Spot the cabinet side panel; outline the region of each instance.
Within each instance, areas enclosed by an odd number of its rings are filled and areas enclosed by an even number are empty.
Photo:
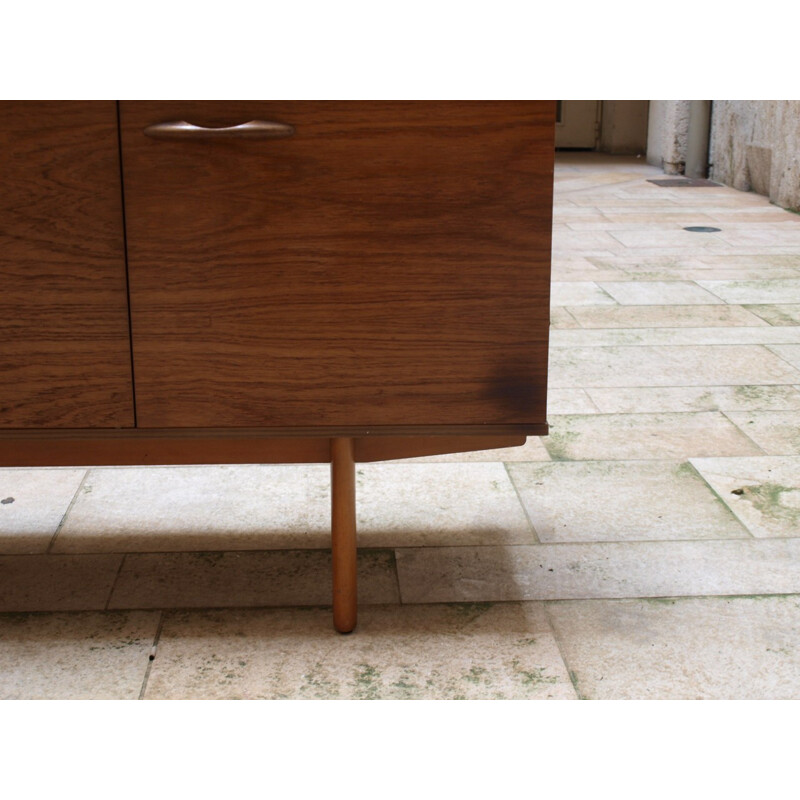
[[[112,101],[0,102],[0,354],[0,428],[76,428],[132,426],[134,422],[116,103]]]
[[[554,103],[544,102],[223,102],[123,102],[121,106],[138,421],[144,427],[536,424],[545,421],[553,162]],[[221,139],[156,139],[143,134],[146,126],[175,119],[212,127],[232,126],[255,118],[294,125],[294,136],[277,140]]]

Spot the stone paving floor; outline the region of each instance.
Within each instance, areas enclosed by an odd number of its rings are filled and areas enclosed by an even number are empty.
[[[551,436],[510,450],[358,466],[361,619],[355,635],[341,637],[330,628],[327,465],[0,470],[0,698],[599,698],[800,698],[800,216],[770,205],[764,197],[727,188],[662,188],[647,181],[666,177],[642,159],[561,153],[556,161],[549,414]]]

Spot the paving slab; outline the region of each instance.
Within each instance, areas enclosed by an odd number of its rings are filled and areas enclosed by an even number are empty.
[[[729,419],[764,451],[767,455],[800,455],[800,412],[794,411],[762,411],[757,413],[751,412],[724,412]]]
[[[220,465],[201,467],[159,467],[94,469],[90,471],[53,545],[53,551],[62,553],[186,551],[313,547],[328,546],[330,538],[330,471],[328,465]]]
[[[711,207],[706,211],[713,220],[724,222],[728,224],[738,222],[754,225],[761,222],[774,223],[793,223],[790,212],[777,206],[763,207],[755,203],[750,206],[731,209]]]
[[[0,699],[31,700],[37,699],[56,700],[136,700],[140,694],[158,627],[160,613],[136,611],[109,613],[0,614]]]
[[[794,457],[771,456],[752,458],[718,458],[692,459],[692,464],[723,501],[755,537],[800,537],[800,456]]]
[[[800,303],[788,304],[749,304],[743,307],[753,314],[761,318],[771,325],[776,326],[800,326]]]
[[[727,243],[716,233],[697,234],[680,229],[678,230],[641,230],[615,231],[611,235],[621,243],[624,247],[642,249],[656,254],[660,251],[668,250],[685,251],[689,256],[706,248],[717,247],[725,247]]]
[[[582,698],[611,700],[702,699],[737,700],[800,699],[800,598],[794,596],[724,598],[720,597],[658,600],[576,601],[547,604],[548,612],[575,685]]]
[[[625,225],[632,229],[633,226],[645,228],[649,230],[668,224],[680,227],[696,224],[711,224],[714,218],[709,214],[694,211],[675,205],[660,211],[654,209],[649,212],[640,212],[633,208],[608,206],[604,205],[602,211],[603,217],[611,222]]]
[[[166,614],[156,657],[148,681],[145,699],[271,699],[422,700],[575,699],[576,695],[540,603],[487,604],[361,607],[356,632],[346,637],[332,631],[328,613],[316,609],[174,612]]]
[[[551,307],[575,306],[586,305],[592,306],[603,305],[616,305],[616,301],[612,298],[595,283],[591,281],[575,281],[567,282],[554,280],[551,284],[551,292],[550,299]]]
[[[705,306],[725,303],[724,302],[692,281],[669,281],[633,282],[635,281],[613,282],[604,281],[597,285],[620,304],[637,306],[648,305],[660,306],[667,305],[700,305]]]
[[[606,250],[614,251],[620,247],[619,241],[606,231],[578,231],[553,229],[553,250],[568,250],[581,252],[585,251]]]
[[[800,410],[800,392],[793,386],[745,386],[727,386],[612,388],[593,388],[587,392],[598,409],[603,413],[614,413],[618,414],[671,412],[728,411]]]
[[[720,235],[728,244],[735,248],[751,246],[775,246],[776,244],[787,245],[791,247],[800,247],[800,230],[797,225],[784,223],[765,226],[760,229],[756,229],[751,225],[743,226],[736,229],[726,228]]]
[[[638,251],[634,254],[629,253],[609,258],[593,257],[587,259],[599,269],[621,269],[633,275],[631,280],[635,280],[638,273],[654,270],[669,272],[681,269],[697,271],[708,267],[706,253],[690,254],[659,254],[644,256]]]
[[[721,412],[696,412],[692,413],[657,413],[576,415],[554,416],[550,418],[550,434],[542,440],[554,461],[560,461],[665,459],[683,461],[691,457],[712,456],[740,456],[763,455],[764,451]]]
[[[566,283],[572,282],[577,283],[608,281],[625,281],[630,279],[629,275],[625,272],[621,270],[605,269],[602,270],[594,267],[580,269],[574,268],[552,268],[551,278],[553,282]]]
[[[661,304],[612,306],[606,307],[565,307],[577,325],[562,325],[558,327],[605,328],[670,328],[683,327],[694,328],[744,326],[768,326],[768,322],[740,306],[722,304],[699,304],[693,305],[687,304],[665,305]]]
[[[82,469],[10,469],[0,469],[0,553],[13,554],[43,553],[47,550],[79,488],[86,471]]]
[[[800,279],[784,279],[782,280],[756,281],[712,281],[698,280],[697,284],[729,303],[753,305],[758,304],[800,304]]]
[[[800,327],[776,327],[764,325],[749,327],[742,326],[694,328],[690,327],[673,327],[552,330],[550,338],[550,348],[609,347],[626,347],[647,345],[653,347],[669,346],[674,347],[753,345],[776,345],[800,343]],[[771,375],[783,378],[785,382],[794,382],[794,374],[785,358],[783,364],[773,359],[770,351],[753,350],[743,356],[751,361],[765,358],[775,370]],[[705,351],[706,357],[725,358],[726,353],[718,348],[714,351]],[[726,365],[729,370],[726,374],[744,378],[744,371],[734,372],[732,365]],[[652,358],[652,354],[645,353],[645,362]],[[740,358],[742,353],[727,353]],[[698,352],[691,355],[693,361],[697,358]],[[800,370],[794,368],[799,376]],[[762,374],[754,371],[754,375]]]
[[[143,553],[126,555],[108,605],[109,609],[130,609],[300,606],[331,605],[331,552],[315,550],[274,550],[249,552],[169,553]],[[358,556],[358,588],[360,601],[366,603],[390,603],[399,601],[394,558],[391,551],[360,550]]]
[[[800,273],[797,269],[780,267],[759,267],[755,268],[733,267],[712,267],[708,265],[702,265],[698,268],[658,269],[625,265],[624,270],[625,279],[642,282],[653,281],[695,281],[699,280],[716,281],[752,281],[771,280],[789,278],[797,278]],[[605,280],[598,275],[597,280]]]
[[[551,328],[577,328],[581,327],[575,318],[566,308],[555,306],[550,309],[550,320]]]
[[[587,389],[595,387],[725,385],[752,385],[797,384],[800,373],[783,359],[758,345],[696,345],[648,345],[609,347],[559,347],[555,345],[551,348],[548,380],[550,388],[557,389],[573,387]],[[585,333],[581,331],[560,331],[562,342],[575,338],[565,335]]]
[[[516,492],[502,463],[471,463],[401,464],[365,464],[357,466],[357,516],[359,547],[389,547],[427,545],[447,545],[454,546],[485,543],[523,543],[535,541],[534,534],[520,505]]]
[[[772,352],[779,356],[794,367],[800,370],[800,344],[789,344],[785,345],[772,345],[768,347]]]
[[[597,413],[598,409],[587,392],[582,389],[572,388],[568,389],[548,389],[547,402],[548,415],[581,414],[590,414]]]
[[[709,266],[716,266],[771,269],[779,267],[796,269],[800,269],[800,252],[786,254],[742,253],[737,249],[723,255],[716,255],[704,253],[700,254],[699,261]],[[744,208],[734,213],[750,216],[760,213],[758,208]],[[779,214],[787,214],[786,210],[778,209]]]
[[[498,547],[424,548],[398,549],[397,562],[402,602],[409,603],[500,601],[729,595],[780,594],[800,593],[800,538],[750,539],[706,541],[563,543]]]
[[[122,563],[122,556],[114,554],[94,555],[0,555],[0,612],[83,610],[101,610],[105,608],[113,586]]]
[[[690,464],[685,462],[651,461],[620,462],[608,461],[591,461],[542,464],[512,464],[508,469],[540,542],[625,541],[749,538],[748,532],[713,492]]]

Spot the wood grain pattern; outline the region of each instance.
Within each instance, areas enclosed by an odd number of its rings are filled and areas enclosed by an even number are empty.
[[[138,420],[140,427],[428,426],[521,425],[541,428],[545,422],[554,104],[534,102],[123,102],[121,113]],[[142,135],[145,126],[180,119],[201,125],[233,125],[253,119],[273,120],[296,126],[294,137],[273,141],[158,141]]]
[[[113,101],[0,102],[0,428],[118,427],[134,425],[116,105]]]

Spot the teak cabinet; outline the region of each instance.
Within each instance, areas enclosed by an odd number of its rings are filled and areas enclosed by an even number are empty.
[[[516,445],[545,432],[555,103],[532,101],[163,101],[0,102],[0,466],[215,463],[318,461],[333,463],[334,619],[339,631],[355,625],[355,509],[352,464],[361,461]]]

